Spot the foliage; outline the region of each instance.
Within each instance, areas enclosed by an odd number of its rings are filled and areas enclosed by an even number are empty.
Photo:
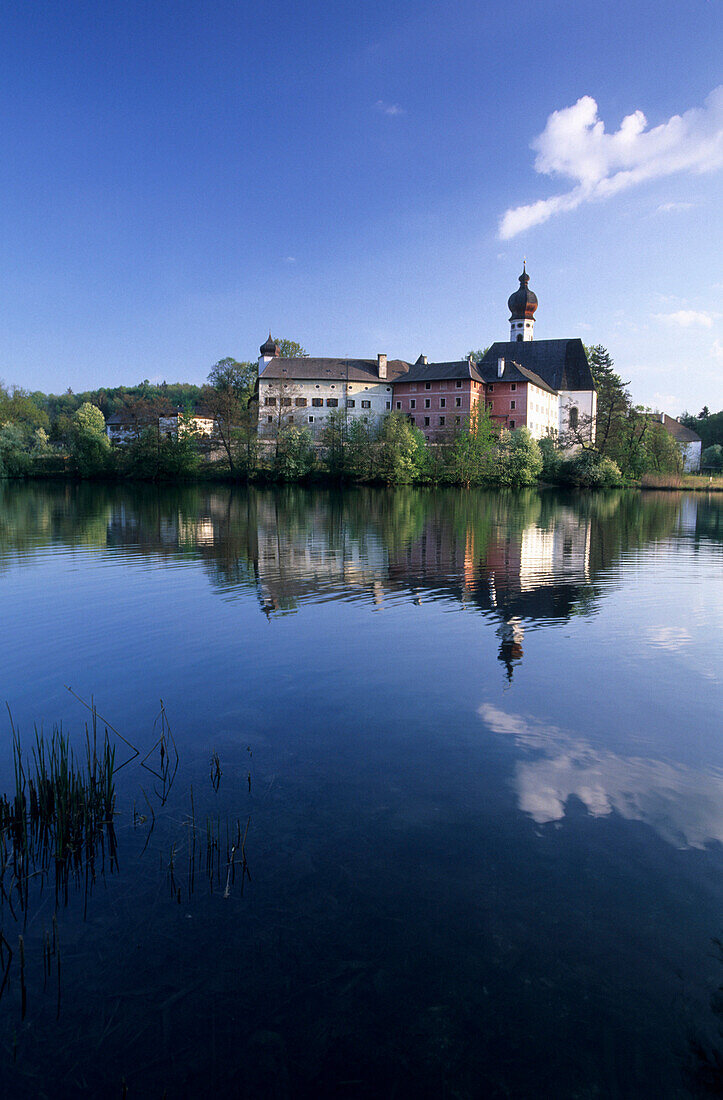
[[[720,444],[713,444],[702,451],[701,458],[701,469],[709,468],[714,470],[723,469],[723,446]]]
[[[249,407],[258,377],[256,364],[249,362],[240,362],[228,357],[217,362],[208,374],[207,383],[201,393],[203,405],[214,417],[215,429],[226,456],[230,473],[235,474],[239,465],[239,450],[244,456],[241,461],[248,469],[248,455],[251,427],[256,433],[256,419],[249,414]]]
[[[373,474],[375,478],[390,484],[406,484],[412,482],[419,473],[424,463],[425,441],[422,432],[400,413],[393,412],[384,417],[379,428],[374,447]]]
[[[539,445],[525,426],[511,431],[503,431],[493,453],[495,460],[488,465],[488,480],[493,484],[506,487],[523,487],[533,485],[541,474],[543,462]]]
[[[290,425],[281,429],[278,436],[273,468],[275,476],[282,480],[293,481],[301,480],[309,475],[315,466],[316,458],[314,447],[309,431]]]
[[[686,412],[681,415],[680,421],[699,435],[701,439],[703,449],[716,444],[723,445],[723,410],[715,413],[710,413],[706,405],[697,416],[693,416]]]
[[[622,485],[623,480],[621,471],[614,461],[596,451],[582,449],[561,460],[558,472],[558,478],[564,484],[588,488],[604,488]]]
[[[310,355],[300,344],[295,341],[287,339],[279,339],[275,341],[280,350],[280,356],[283,358],[306,358]]]
[[[541,479],[546,482],[555,483],[558,479],[561,464],[563,460],[563,452],[554,439],[550,436],[545,436],[538,443],[542,459]]]
[[[48,414],[38,403],[34,396],[19,387],[11,387],[7,389],[0,383],[0,424],[8,422],[14,422],[24,427],[48,429],[50,425]]]
[[[347,419],[344,409],[332,409],[325,418],[319,437],[326,469],[333,476],[342,478],[347,471]]]
[[[157,428],[150,427],[141,432],[138,438],[118,451],[118,463],[121,470],[128,475],[145,480],[181,480],[191,476],[198,470],[200,459],[198,451],[198,436],[191,431],[179,431],[175,437],[162,436]]]
[[[491,345],[486,346],[486,347],[468,351],[463,358],[466,359],[471,359],[476,362],[481,362],[488,351]]]
[[[110,443],[105,430],[105,419],[100,409],[86,401],[73,415],[69,423],[68,441],[72,462],[77,472],[84,476],[92,476],[107,472],[109,465]]]
[[[478,404],[471,412],[468,425],[456,435],[447,464],[447,476],[453,483],[468,486],[482,484],[489,479],[490,460],[493,449],[498,440],[499,434],[489,415],[489,411]]]

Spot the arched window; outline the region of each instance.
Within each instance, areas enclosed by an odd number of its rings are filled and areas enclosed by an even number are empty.
[[[523,341],[523,336],[522,334],[518,334],[517,338],[516,338],[518,342],[521,341]]]
[[[569,426],[571,430],[577,429],[578,425],[578,408],[574,406],[569,409]]]

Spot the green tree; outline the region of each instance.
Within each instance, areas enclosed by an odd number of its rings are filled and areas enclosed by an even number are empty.
[[[68,439],[71,457],[76,470],[83,476],[92,476],[106,472],[109,466],[110,443],[105,430],[105,419],[99,408],[86,402],[72,415]]]
[[[702,451],[701,458],[701,469],[709,469],[718,470],[723,469],[723,447],[719,444],[713,444]]]
[[[463,359],[471,359],[475,362],[481,362],[488,351],[491,345],[487,345],[485,348],[473,349],[467,352]]]
[[[275,341],[280,350],[280,356],[283,358],[305,358],[310,355],[300,344],[295,341],[287,339],[279,339]]]
[[[214,417],[216,431],[226,456],[230,473],[235,475],[239,462],[239,451],[244,443],[246,453],[250,444],[249,431],[250,425],[248,411],[257,381],[257,365],[250,362],[240,362],[228,357],[217,362],[208,374],[207,383],[201,394],[202,403]]]
[[[489,478],[489,464],[492,453],[499,439],[499,431],[492,422],[487,408],[481,408],[478,402],[463,430],[458,432],[451,449],[448,468],[449,479],[454,483],[466,486],[483,484]]]
[[[273,467],[275,475],[283,481],[298,481],[308,476],[314,468],[316,460],[316,455],[310,432],[305,428],[300,429],[292,425],[283,428],[279,433]]]
[[[539,445],[525,426],[511,431],[503,431],[494,453],[494,461],[490,468],[490,480],[497,485],[514,488],[534,485],[542,472],[543,461]]]
[[[389,484],[406,484],[415,480],[424,464],[425,442],[422,432],[410,423],[408,419],[400,413],[393,412],[384,417],[379,428],[374,448],[373,477]]]

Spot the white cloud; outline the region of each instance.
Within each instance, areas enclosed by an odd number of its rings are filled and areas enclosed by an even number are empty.
[[[693,208],[694,204],[690,202],[676,201],[660,204],[657,208],[656,213],[665,213],[689,210]]]
[[[294,256],[289,255],[284,258],[284,262],[290,264],[292,264],[296,262],[296,257]]]
[[[708,328],[712,327],[714,315],[704,311],[688,310],[680,310],[668,314],[662,313],[653,315],[655,318],[664,322],[686,328],[690,327],[699,326]]]
[[[678,409],[684,404],[679,395],[656,392],[653,395],[652,404],[654,408],[664,411]]]
[[[701,173],[723,166],[723,84],[710,94],[704,107],[690,109],[682,115],[675,115],[659,126],[648,129],[645,115],[639,110],[625,117],[617,131],[606,134],[604,122],[598,118],[597,102],[590,96],[583,96],[572,106],[554,112],[549,116],[544,130],[531,144],[536,153],[535,170],[541,174],[563,176],[576,184],[569,192],[507,210],[500,221],[499,238],[509,239],[559,213],[572,210],[586,202],[604,199],[643,182],[682,171]]]
[[[384,114],[390,116],[397,116],[405,114],[406,112],[399,104],[393,103],[388,103],[380,99],[375,102],[375,109]]]

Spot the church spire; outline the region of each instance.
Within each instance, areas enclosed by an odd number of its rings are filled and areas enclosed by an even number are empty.
[[[538,306],[537,296],[528,288],[529,276],[526,271],[526,260],[523,260],[523,271],[519,278],[519,288],[508,298],[508,307],[510,311],[510,341],[529,341],[533,340],[534,314]]]

